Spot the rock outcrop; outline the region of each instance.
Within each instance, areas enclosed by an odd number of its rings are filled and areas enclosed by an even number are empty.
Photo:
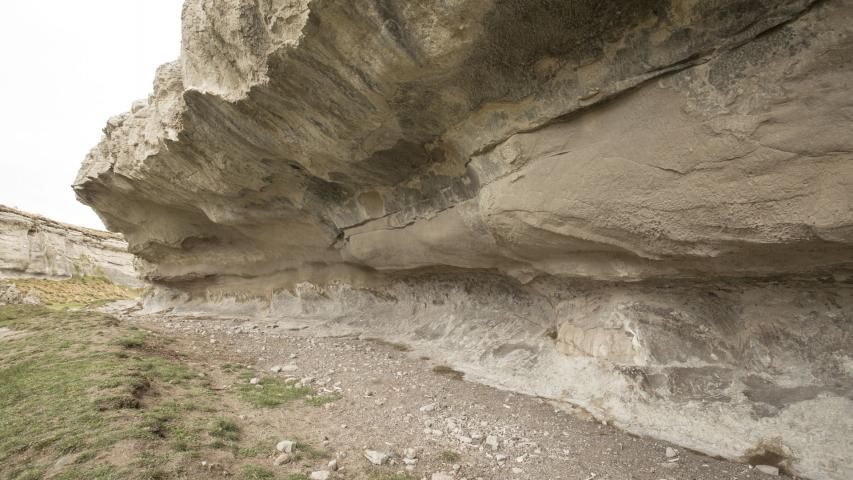
[[[5,207],[0,205],[0,278],[13,278],[30,277],[54,279],[66,279],[76,276],[103,276],[115,283],[131,287],[139,287],[145,284],[138,276],[134,266],[134,256],[127,251],[127,245],[121,235],[64,224],[46,218]]]
[[[73,188],[112,229],[124,233],[147,278],[161,287],[148,304],[295,319],[372,331],[419,345],[486,382],[574,403],[631,431],[659,436],[711,454],[768,464],[813,478],[849,479],[853,420],[853,94],[853,0],[568,2],[467,0],[416,2],[293,0],[188,0],[184,6],[182,56],[157,70],[153,95],[107,123],[104,140],[88,155]]]

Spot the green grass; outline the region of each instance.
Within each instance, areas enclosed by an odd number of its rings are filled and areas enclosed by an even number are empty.
[[[235,442],[240,439],[240,428],[236,421],[232,419],[219,418],[214,422],[209,431],[210,435],[213,437],[228,441]]]
[[[82,467],[76,467],[65,471],[51,478],[54,480],[117,480],[121,478],[114,467],[107,465],[101,465],[90,468]]]
[[[124,348],[139,348],[143,347],[145,343],[145,339],[147,336],[146,332],[139,331],[131,335],[120,337],[115,340],[115,344],[120,346]]]
[[[244,384],[240,386],[240,395],[243,400],[257,407],[275,407],[296,399],[303,398],[313,393],[313,389],[309,387],[299,387],[287,384],[283,382],[273,378],[266,377],[261,379],[258,385]]]
[[[449,450],[445,450],[439,453],[439,458],[443,461],[449,463],[456,463],[460,461],[462,457],[460,453],[453,451]]]
[[[269,452],[275,451],[275,440],[260,441],[249,447],[240,447],[235,450],[235,457],[240,458],[255,458],[260,456],[269,454]]]
[[[316,395],[306,398],[306,403],[312,406],[322,406],[327,404],[332,403],[342,398],[341,394],[333,393],[332,394],[320,395]]]
[[[306,458],[311,460],[326,459],[331,458],[331,453],[326,449],[315,447],[308,443],[297,440],[294,446],[295,448],[294,459],[298,460],[302,458]]]
[[[72,311],[33,306],[1,306],[0,311],[0,327],[26,332],[26,336],[4,341],[0,349],[0,463],[7,474],[4,479],[22,480],[39,478],[59,457],[70,454],[78,455],[74,462],[52,478],[67,480],[90,479],[156,478],[160,467],[135,468],[132,475],[119,466],[96,464],[96,454],[123,440],[157,441],[169,450],[186,451],[199,447],[198,435],[182,424],[187,414],[198,409],[196,402],[170,400],[175,396],[205,397],[207,390],[186,366],[139,350],[130,355],[119,355],[124,346],[115,339],[133,338],[140,333],[121,326],[110,316],[87,311]],[[222,431],[230,438],[234,437],[229,424],[222,424]],[[179,383],[184,383],[180,390],[169,390]]]
[[[240,478],[243,480],[274,480],[277,478],[274,472],[267,468],[254,465],[245,465],[242,469]]]
[[[43,306],[0,306],[0,326],[19,332],[0,344],[0,480],[42,480],[49,471],[53,480],[149,480],[197,478],[198,462],[213,457],[238,479],[306,480],[307,476],[266,469],[276,439],[249,438],[235,419],[238,412],[255,407],[274,407],[296,400],[295,408],[310,409],[305,404],[321,406],[339,399],[339,395],[315,395],[312,388],[263,377],[260,388],[244,383],[233,392],[213,388],[211,379],[200,377],[181,360],[179,342],[136,328],[108,315],[67,305],[89,305],[112,292],[101,280],[85,278],[69,283],[58,282],[53,304]],[[318,462],[331,456],[327,450],[299,441],[293,458]],[[221,369],[232,377],[253,376],[250,367],[227,363]],[[70,455],[68,464],[53,472],[57,459]],[[94,286],[102,297],[87,296],[87,287]],[[32,283],[48,295],[49,283]],[[247,461],[260,464],[242,467]]]

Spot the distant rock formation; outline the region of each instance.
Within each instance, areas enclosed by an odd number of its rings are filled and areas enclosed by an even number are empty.
[[[35,277],[57,279],[67,279],[73,276],[103,276],[115,283],[131,287],[140,287],[145,283],[138,276],[134,267],[134,256],[127,251],[127,245],[120,234],[111,233],[64,224],[36,215],[23,212],[0,205],[0,278]]]
[[[812,478],[851,479],[853,424],[853,133],[853,0],[775,0],[567,2],[470,0],[413,2],[300,0],[188,0],[184,6],[182,56],[157,70],[153,95],[107,123],[104,140],[88,155],[74,185],[79,199],[95,208],[110,228],[124,233],[147,278],[160,287],[148,300],[150,308],[159,305],[348,325],[419,345],[485,382],[574,403],[631,431],[665,438],[711,454],[766,463]]]

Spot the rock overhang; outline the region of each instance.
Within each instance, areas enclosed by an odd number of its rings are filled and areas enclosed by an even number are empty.
[[[774,428],[786,442],[794,433],[765,418],[792,415],[815,397],[779,407],[743,392],[775,392],[788,399],[789,387],[822,391],[838,403],[850,398],[849,387],[829,388],[829,371],[849,379],[842,352],[851,342],[850,268],[853,263],[853,142],[849,82],[853,77],[853,5],[848,1],[731,1],[711,4],[658,1],[605,4],[598,2],[436,2],[420,3],[190,0],[185,4],[182,58],[158,69],[152,96],[108,123],[103,141],[89,154],[74,186],[79,198],[96,209],[108,226],[124,233],[151,281],[183,294],[158,297],[213,305],[229,297],[245,299],[244,310],[388,326],[391,317],[407,323],[398,304],[409,302],[423,328],[410,335],[457,349],[427,324],[477,323],[492,314],[539,354],[497,355],[516,343],[508,334],[497,345],[481,339],[484,330],[471,326],[471,349],[483,355],[481,362],[457,355],[458,362],[496,383],[513,367],[504,358],[524,357],[544,379],[556,372],[605,375],[618,400],[607,401],[563,378],[553,381],[576,393],[566,395],[538,380],[512,380],[513,388],[580,403],[630,429],[686,442],[701,450],[732,457],[771,442]],[[710,407],[680,429],[664,422],[665,412],[704,399],[731,413],[727,433],[753,428],[768,437],[729,451],[714,445]],[[748,308],[753,300],[770,311],[776,284],[802,304],[817,298],[814,321],[839,327],[834,339],[776,331],[810,315],[794,303],[777,307],[778,325]],[[791,458],[816,454],[800,445],[784,455],[792,470],[832,478],[833,463]],[[783,343],[798,352],[811,340],[820,359],[784,353]],[[691,297],[708,309],[699,313],[688,304]],[[350,306],[353,318],[344,318],[341,305]],[[481,292],[471,282],[496,286]],[[719,349],[698,348],[703,340]]]

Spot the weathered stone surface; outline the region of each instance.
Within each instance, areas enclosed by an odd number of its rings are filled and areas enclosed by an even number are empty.
[[[158,69],[152,96],[107,123],[104,140],[89,154],[74,185],[79,198],[95,208],[110,228],[125,233],[131,251],[145,261],[144,274],[161,287],[148,300],[149,310],[161,305],[313,321],[333,329],[354,328],[406,339],[483,381],[577,404],[629,430],[664,438],[712,454],[764,462],[813,478],[849,479],[853,412],[853,276],[853,23],[853,1],[766,0],[597,2],[483,1],[380,2],[190,0],[185,4],[182,58]]]
[[[6,207],[0,205],[0,278],[37,277],[64,279],[77,275],[93,275],[106,277],[118,284],[135,287],[143,286],[143,281],[138,278],[134,265],[134,256],[129,253],[121,235],[64,224]]]

